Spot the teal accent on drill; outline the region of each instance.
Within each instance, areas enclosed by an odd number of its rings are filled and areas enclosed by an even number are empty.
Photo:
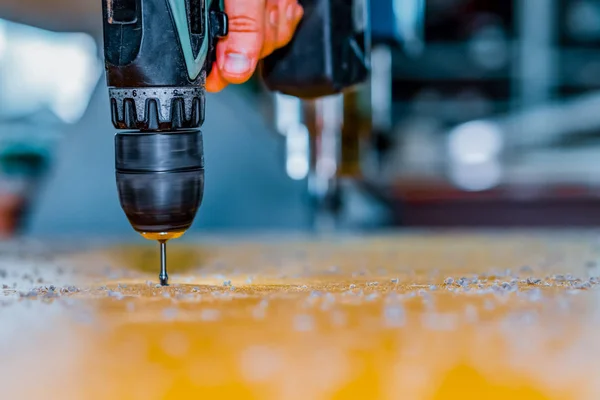
[[[204,21],[205,32],[200,49],[196,57],[194,57],[192,47],[188,19],[186,9],[185,0],[168,0],[172,13],[186,65],[189,78],[193,81],[197,79],[201,72],[208,54],[209,40],[209,16],[212,0],[205,0]]]

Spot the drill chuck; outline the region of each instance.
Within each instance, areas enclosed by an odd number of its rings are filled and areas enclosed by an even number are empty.
[[[184,232],[191,226],[202,201],[204,185],[204,164],[202,134],[197,130],[185,131],[150,133],[118,133],[115,138],[116,179],[121,206],[134,229],[141,233],[159,233]]]

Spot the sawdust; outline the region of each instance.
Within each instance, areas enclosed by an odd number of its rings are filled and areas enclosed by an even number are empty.
[[[23,358],[54,365],[60,373],[38,393],[34,387],[24,389],[15,383],[36,377],[21,369],[2,371],[6,394],[18,389],[22,399],[51,392],[55,397],[97,399],[111,398],[128,399],[202,398],[321,399],[337,398],[426,399],[480,398],[543,399],[600,399],[596,374],[600,352],[596,337],[600,325],[598,295],[600,280],[593,272],[599,255],[594,234],[565,236],[459,235],[380,237],[312,243],[242,243],[214,246],[172,246],[172,261],[184,256],[181,270],[173,262],[172,287],[156,285],[153,270],[135,262],[123,262],[121,250],[75,255],[45,263],[0,264],[5,276],[0,278],[0,343],[7,343]],[[23,319],[45,314],[44,308],[56,310],[61,320],[40,331],[38,340],[20,338],[19,332]],[[52,339],[68,332],[77,346],[60,345]],[[53,354],[40,352],[51,345]]]

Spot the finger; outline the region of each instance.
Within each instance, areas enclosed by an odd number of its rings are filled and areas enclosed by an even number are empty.
[[[230,83],[243,83],[251,77],[256,67],[263,46],[264,34],[265,0],[226,0],[225,7],[229,20],[229,32],[227,37],[217,45],[217,63],[221,77]]]
[[[304,12],[302,7],[298,4],[296,0],[289,0],[287,1],[282,1],[279,10],[279,21],[277,37],[276,48],[280,48],[288,44],[292,38],[296,28],[303,16]]]
[[[278,28],[279,22],[279,4],[283,2],[279,0],[266,0],[265,19],[265,34],[261,56],[262,59],[272,53],[275,49],[277,41]]]
[[[212,69],[206,81],[206,85],[205,86],[207,91],[215,93],[219,92],[225,88],[229,83],[224,79],[222,77],[218,68],[216,64],[214,64]]]

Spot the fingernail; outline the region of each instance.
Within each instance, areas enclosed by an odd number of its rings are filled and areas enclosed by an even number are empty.
[[[251,69],[250,61],[244,54],[238,53],[228,53],[225,60],[224,69],[227,72],[233,74],[242,74],[247,72]]]
[[[277,26],[278,24],[278,11],[276,10],[272,10],[269,14],[269,21],[272,26]]]
[[[289,21],[293,20],[296,10],[296,5],[294,4],[289,4],[286,10],[286,16]]]

